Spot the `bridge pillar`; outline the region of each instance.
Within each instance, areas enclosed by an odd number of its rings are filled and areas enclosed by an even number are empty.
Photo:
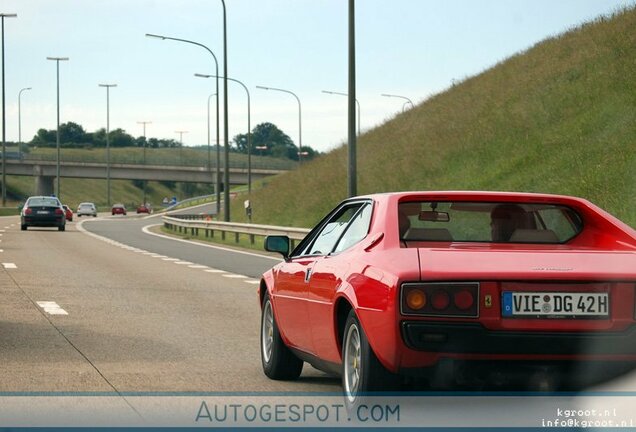
[[[55,177],[51,176],[37,175],[35,178],[35,195],[45,195],[49,196],[54,194],[54,181]]]

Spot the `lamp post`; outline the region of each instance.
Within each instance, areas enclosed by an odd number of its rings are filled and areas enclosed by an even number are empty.
[[[221,0],[223,9],[223,56],[224,70],[223,74],[224,78],[224,144],[225,151],[224,156],[225,163],[224,180],[225,187],[224,190],[224,221],[230,222],[229,183],[229,143],[228,110],[228,88],[227,84],[228,78],[227,41],[227,18],[225,1]],[[215,74],[218,75],[218,70]]]
[[[218,77],[216,83],[216,140],[217,144],[216,157],[216,198],[217,214],[220,214],[220,188],[219,186],[221,182],[220,161],[219,116],[219,90]],[[218,75],[218,62],[214,52],[206,46],[200,43],[194,41],[183,39],[159,35],[153,34],[146,34],[147,37],[174,41],[191,44],[201,47],[208,51],[213,57],[215,65],[215,74]],[[225,134],[226,144],[226,155],[228,154],[227,143],[227,121],[225,125],[226,130]],[[225,101],[224,110],[227,114],[227,98]],[[208,143],[208,160],[210,160],[210,146]],[[226,172],[228,169],[227,160],[226,162]],[[211,163],[208,163],[208,167],[210,167]],[[229,222],[229,218],[225,220]]]
[[[56,142],[56,184],[57,188],[56,195],[61,201],[60,182],[60,134],[59,130],[60,124],[60,102],[59,79],[59,61],[67,61],[70,59],[67,57],[47,57],[47,60],[51,60],[56,62],[57,78],[57,119]]]
[[[301,108],[301,104],[300,100],[296,94],[291,91],[278,88],[269,87],[263,86],[256,86],[256,88],[266,90],[270,90],[282,92],[290,94],[295,97],[298,103],[299,117],[299,148],[298,152],[299,156],[299,164],[302,164],[302,131]]]
[[[106,150],[107,162],[106,166],[107,172],[107,206],[110,207],[111,205],[111,190],[110,167],[110,160],[109,127],[109,91],[111,87],[116,87],[118,84],[98,84],[98,86],[106,88],[107,102],[107,116],[106,139]]]
[[[227,80],[235,82],[239,84],[243,87],[246,92],[247,96],[247,103],[248,113],[247,120],[247,144],[248,166],[248,194],[251,193],[251,113],[250,94],[248,88],[239,80],[227,77]],[[199,74],[198,73],[194,76],[204,78],[210,78],[217,77],[213,75]]]
[[[5,97],[5,72],[4,49],[4,18],[17,17],[17,14],[0,14],[1,22],[1,32],[2,38],[1,42],[2,46],[2,207],[6,206],[6,120]]]
[[[357,106],[358,122],[357,134],[360,135],[360,106],[359,102],[356,97],[355,102]],[[349,95],[346,93],[323,90],[322,92],[328,94],[345,96]]]
[[[186,130],[177,130],[179,131],[175,131],[175,133],[179,134],[180,138],[179,159],[180,166],[181,165],[183,164],[182,156],[183,142],[183,134],[190,132]]]
[[[24,91],[27,91],[33,89],[30,87],[26,88],[24,88],[19,91],[18,102],[18,147],[19,157],[21,157],[21,142],[22,144],[21,135],[21,96]]]
[[[146,125],[153,123],[150,121],[139,121],[136,123],[144,125],[143,126],[143,135],[144,139],[143,146],[143,164],[146,165]],[[144,206],[146,203],[146,186],[147,180],[144,180],[143,185],[143,200],[142,202]]]
[[[402,111],[404,112],[405,107],[407,103],[410,103],[413,108],[414,106],[414,105],[412,101],[408,97],[399,95],[389,94],[381,94],[381,96],[387,97],[391,97],[404,99],[407,101],[403,106]]]

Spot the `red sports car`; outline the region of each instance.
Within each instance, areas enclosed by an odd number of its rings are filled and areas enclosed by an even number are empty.
[[[346,200],[325,217],[291,253],[287,236],[271,236],[266,239],[265,249],[283,254],[285,260],[264,274],[260,284],[262,365],[266,375],[273,379],[296,379],[305,361],[319,369],[341,375],[347,401],[354,404],[362,393],[390,389],[405,376],[423,376],[433,383],[447,379],[490,383],[503,377],[536,376],[537,370],[564,386],[579,385],[591,376],[623,372],[636,366],[636,231],[586,200],[567,196],[492,192],[410,192],[373,195]]]
[[[151,210],[149,206],[145,204],[141,204],[137,207],[136,212],[137,214],[146,213],[146,214],[150,214],[151,212]]]

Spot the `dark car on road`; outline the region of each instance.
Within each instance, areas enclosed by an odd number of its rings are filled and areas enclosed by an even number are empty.
[[[21,230],[27,230],[28,226],[51,227],[57,227],[59,231],[64,231],[66,219],[64,210],[61,203],[56,197],[44,196],[34,196],[28,198],[21,212]]]

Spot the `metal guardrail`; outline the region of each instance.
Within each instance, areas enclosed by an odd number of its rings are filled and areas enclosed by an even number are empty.
[[[310,229],[300,228],[273,226],[242,223],[237,223],[209,220],[208,221],[206,216],[196,215],[175,215],[171,216],[163,216],[162,220],[166,228],[181,233],[189,233],[193,236],[199,236],[202,229],[206,238],[214,238],[215,232],[221,232],[221,239],[225,239],[226,233],[230,233],[234,234],[236,243],[239,243],[241,234],[249,236],[250,243],[255,244],[254,236],[284,235],[290,237],[293,249],[296,241],[300,241],[309,233]]]

